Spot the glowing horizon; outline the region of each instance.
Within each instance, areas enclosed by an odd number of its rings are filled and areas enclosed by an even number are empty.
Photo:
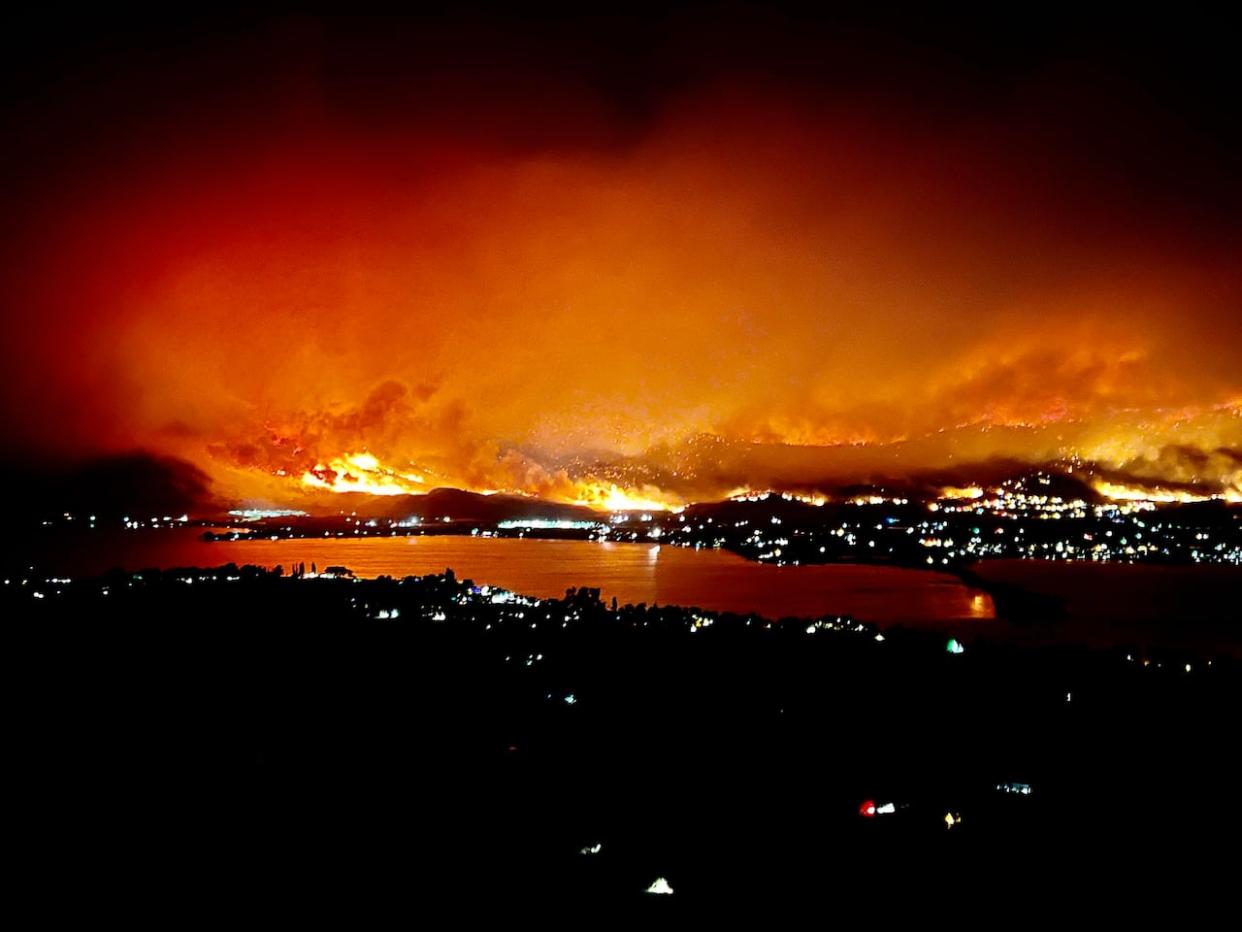
[[[109,91],[103,106],[81,88],[61,88],[44,103],[66,128],[61,148],[26,153],[11,235],[4,240],[9,304],[3,401],[9,459],[59,462],[142,451],[182,459],[206,473],[218,497],[297,506],[308,497],[350,491],[388,497],[442,486],[526,495],[599,508],[671,508],[755,488],[824,496],[832,487],[998,460],[1093,463],[1117,487],[1235,500],[1242,495],[1242,291],[1233,161],[1204,148],[1136,93],[1102,107],[1093,83],[1071,73],[1021,69],[1003,94],[985,82],[939,86],[936,69],[865,46],[855,52],[859,75],[875,75],[870,56],[889,63],[878,88],[781,69],[798,44],[783,25],[753,72],[737,65],[733,51],[709,53],[686,80],[667,84],[621,68],[614,83],[644,89],[637,112],[564,77],[555,58],[507,57],[509,38],[479,39],[470,23],[451,26],[454,52],[417,73],[340,70],[318,44],[195,71],[190,89],[163,97],[161,76],[118,58],[132,98]],[[370,26],[344,44],[364,64],[381,38]],[[288,65],[307,80],[273,88],[250,78]],[[1137,161],[1167,135],[1168,158]]]

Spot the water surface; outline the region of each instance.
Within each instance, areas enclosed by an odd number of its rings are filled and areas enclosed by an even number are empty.
[[[539,597],[561,596],[571,586],[599,587],[603,597],[625,603],[674,604],[772,617],[847,614],[881,625],[901,624],[968,636],[977,633],[1018,642],[1180,647],[1202,652],[1242,653],[1242,570],[1236,567],[1127,565],[1030,561],[984,561],[971,569],[985,584],[1002,583],[1058,598],[1065,611],[1019,624],[997,620],[991,595],[950,574],[887,566],[845,565],[778,567],[752,562],[725,550],[681,548],[658,544],[445,536],[202,541],[199,529],[180,527],[125,532],[100,530],[43,539],[43,568],[66,576],[94,575],[116,566],[128,569],[226,564],[347,566],[360,576],[438,574],[450,566],[459,576]]]
[[[214,566],[229,563],[292,567],[297,563],[347,566],[361,577],[437,574],[451,567],[458,576],[539,597],[561,596],[571,586],[599,587],[604,600],[615,596],[620,603],[675,604],[772,617],[847,614],[880,624],[959,621],[983,622],[995,618],[991,597],[951,575],[886,566],[852,565],[778,567],[755,563],[725,550],[684,548],[654,544],[448,536],[202,541],[196,529],[178,528],[127,532],[106,543],[90,534],[73,546],[60,547],[51,558],[53,570],[76,575],[95,574],[116,566],[131,570],[147,567]]]

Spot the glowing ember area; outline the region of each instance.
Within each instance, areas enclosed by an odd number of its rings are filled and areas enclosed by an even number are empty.
[[[940,498],[949,500],[972,499],[978,499],[983,497],[985,491],[981,488],[976,486],[970,486],[968,487],[945,487],[940,490]]]
[[[361,452],[330,459],[327,464],[318,463],[300,476],[300,485],[308,490],[338,493],[361,493],[380,496],[390,496],[425,493],[433,487],[424,474],[405,472],[386,466],[373,453]],[[550,501],[586,506],[596,510],[612,512],[637,511],[665,511],[682,507],[685,503],[653,486],[628,489],[613,483],[591,480],[572,481],[562,477],[555,477],[541,488],[542,497]],[[501,490],[481,488],[470,490],[492,495]],[[508,489],[513,494],[523,494],[524,489]]]
[[[318,464],[301,476],[302,484],[309,488],[341,493],[346,492],[358,492],[381,496],[410,494],[426,491],[425,480],[422,476],[414,473],[402,473],[382,466],[374,456],[368,453],[358,453],[331,460],[328,465]]]
[[[779,492],[771,490],[762,491],[746,490],[734,490],[725,497],[734,502],[756,502],[765,501],[773,496],[777,496],[786,501],[795,501],[817,507],[822,507],[830,500],[828,496],[822,494],[795,492]]]
[[[632,511],[665,511],[680,507],[683,503],[673,499],[662,497],[658,489],[650,487],[640,490],[626,491],[614,484],[588,482],[579,484],[576,489],[576,496],[566,500],[570,503],[582,505],[600,510],[615,512]]]
[[[1115,501],[1142,501],[1158,503],[1191,503],[1215,500],[1223,500],[1234,504],[1242,502],[1242,490],[1231,488],[1217,493],[1207,494],[1181,489],[1168,489],[1157,486],[1149,487],[1133,485],[1125,485],[1101,480],[1092,484],[1094,489],[1103,496]]]

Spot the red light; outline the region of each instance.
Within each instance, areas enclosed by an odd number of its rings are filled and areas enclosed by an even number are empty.
[[[859,806],[859,814],[866,818],[874,818],[876,814],[876,803],[872,800],[866,800]]]

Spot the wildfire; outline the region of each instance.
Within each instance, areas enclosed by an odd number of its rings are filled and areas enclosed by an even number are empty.
[[[596,509],[616,512],[625,511],[667,511],[681,507],[682,502],[671,499],[654,486],[645,486],[641,489],[625,490],[613,483],[579,482],[575,490],[576,497],[569,503],[581,505]]]
[[[413,472],[406,472],[384,465],[372,453],[364,452],[345,454],[304,472],[300,481],[305,488],[341,493],[351,492],[385,496],[422,494],[429,490],[426,476]],[[664,511],[680,509],[685,503],[654,486],[628,489],[614,483],[591,480],[579,480],[556,491],[547,491],[544,495],[550,499],[610,512],[637,511]],[[490,489],[478,490],[482,494],[494,494],[499,490]],[[520,490],[512,490],[512,494],[527,494]]]
[[[940,498],[953,500],[968,499],[976,499],[981,498],[984,494],[984,490],[978,486],[956,487],[945,487],[940,490]]]
[[[302,473],[300,480],[304,488],[340,493],[361,493],[380,496],[422,494],[428,491],[428,478],[422,474],[386,466],[375,455],[365,451],[343,454]],[[559,488],[543,490],[543,495],[550,499],[607,512],[651,512],[680,510],[687,502],[653,485],[623,487],[613,482],[590,479],[564,481]],[[1110,501],[1155,504],[1181,504],[1218,500],[1242,505],[1242,488],[1232,484],[1219,493],[1154,485],[1125,484],[1100,479],[1092,483],[1095,491]],[[813,505],[822,505],[829,499],[819,494],[736,489],[729,497],[732,501],[760,501],[774,495]],[[940,501],[971,501],[981,499],[988,493],[979,486],[949,487],[939,489]],[[846,501],[856,505],[904,504],[906,500],[873,494],[857,496]],[[933,502],[927,506],[934,512],[941,507]],[[528,494],[515,488],[512,494]],[[483,494],[493,493],[496,489],[486,489]]]
[[[791,492],[780,492],[773,490],[758,491],[750,489],[735,489],[724,496],[731,502],[755,502],[764,501],[772,496],[776,495],[787,501],[795,501],[817,507],[822,507],[830,500],[826,495],[815,493]]]
[[[425,477],[415,473],[404,473],[384,466],[370,452],[348,454],[331,460],[327,465],[319,464],[301,476],[301,483],[307,487],[340,493],[359,492],[375,495],[396,495],[415,494],[425,491]]]
[[[1148,488],[1140,486],[1131,486],[1100,480],[1093,484],[1095,491],[1107,498],[1116,501],[1144,501],[1160,503],[1190,503],[1207,501],[1222,498],[1232,501],[1237,501],[1237,493],[1231,490],[1234,494],[1212,495],[1197,493],[1184,490],[1172,490],[1159,487]]]

